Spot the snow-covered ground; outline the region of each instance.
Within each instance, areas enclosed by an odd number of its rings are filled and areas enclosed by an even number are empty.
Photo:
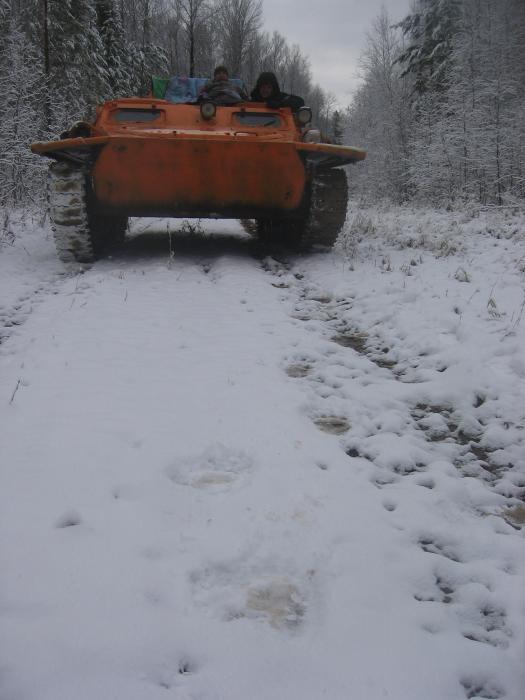
[[[386,700],[524,699],[525,695],[525,369],[525,218],[511,213],[471,214],[376,208],[350,215],[345,234],[334,252],[307,256],[260,252],[234,222],[206,223],[202,235],[173,233],[170,250],[165,221],[137,220],[125,250],[84,270],[66,269],[56,258],[49,231],[28,220],[14,225],[15,238],[0,241],[0,462],[1,466],[0,691],[1,700],[268,700]]]

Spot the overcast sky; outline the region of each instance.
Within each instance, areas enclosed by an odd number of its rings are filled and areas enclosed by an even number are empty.
[[[401,20],[410,10],[410,0],[315,0],[263,0],[264,28],[271,32],[276,30],[285,36],[290,44],[298,43],[303,53],[310,58],[314,82],[336,95],[341,106],[346,106],[351,101],[351,94],[358,84],[357,73],[359,56],[365,44],[366,34],[373,20],[384,5],[394,21]]]

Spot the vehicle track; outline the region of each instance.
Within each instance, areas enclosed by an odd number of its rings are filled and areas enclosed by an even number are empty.
[[[8,520],[18,535],[13,564],[5,574],[15,604],[31,541],[43,537],[46,555],[37,587],[53,594],[54,605],[69,622],[59,645],[28,617],[18,621],[31,652],[61,650],[73,623],[80,632],[71,654],[76,666],[115,650],[125,659],[129,648],[133,673],[153,693],[187,684],[188,693],[204,697],[222,675],[235,684],[227,662],[233,647],[242,655],[247,636],[268,644],[267,653],[273,664],[285,657],[288,683],[290,646],[301,648],[299,659],[317,660],[310,698],[321,696],[318,665],[322,663],[328,684],[347,673],[325,649],[337,650],[327,633],[326,618],[360,652],[384,661],[406,657],[390,641],[410,637],[442,651],[446,676],[459,697],[505,697],[505,677],[485,677],[479,660],[498,664],[516,650],[515,608],[507,597],[516,573],[518,534],[497,514],[518,504],[523,488],[517,466],[492,465],[493,456],[482,451],[479,437],[462,431],[461,406],[443,406],[421,399],[421,386],[406,369],[408,359],[393,354],[376,334],[353,323],[354,301],[322,287],[298,255],[231,237],[205,241],[189,236],[169,242],[165,233],[130,240],[120,253],[91,267],[81,278],[67,280],[31,320],[24,347],[24,383],[6,413],[6,425],[13,433],[3,460],[21,498],[5,501]],[[391,584],[410,615],[405,619],[385,609],[400,624],[386,641],[372,635],[364,639],[356,622],[371,587],[385,596]],[[445,619],[448,637],[467,647],[461,673],[439,645]],[[107,607],[94,604],[92,571],[97,571],[96,594],[107,600]],[[27,425],[36,426],[29,446],[19,447]],[[141,636],[133,633],[139,623],[148,629],[146,654]],[[19,368],[6,372],[10,397]],[[257,664],[247,655],[241,662],[257,676]],[[91,612],[97,634],[83,634],[91,625],[83,611]],[[368,616],[385,602],[376,594]],[[447,519],[460,523],[452,534]],[[34,594],[26,575],[25,594]],[[61,577],[51,563],[57,555]],[[349,658],[354,677],[359,668]]]

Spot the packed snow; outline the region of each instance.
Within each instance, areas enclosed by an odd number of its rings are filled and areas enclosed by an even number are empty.
[[[111,257],[83,269],[58,262],[47,223],[19,218],[0,240],[0,369],[1,471],[0,698],[7,700],[153,700],[382,699],[405,700],[523,699],[525,695],[525,353],[525,217],[513,211],[460,212],[353,206],[335,250],[300,254],[260,249],[235,222],[181,223],[135,219],[126,246]]]

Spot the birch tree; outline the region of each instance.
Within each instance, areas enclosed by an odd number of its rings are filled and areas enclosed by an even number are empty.
[[[398,60],[401,47],[399,32],[394,27],[385,9],[374,21],[361,62],[363,82],[357,93],[347,116],[347,139],[367,149],[368,155],[359,176],[363,181],[364,189],[371,189],[381,196],[387,196],[400,201],[406,199],[409,194],[408,170],[410,145],[409,140],[412,116],[409,104],[410,87],[409,79],[403,76]]]

